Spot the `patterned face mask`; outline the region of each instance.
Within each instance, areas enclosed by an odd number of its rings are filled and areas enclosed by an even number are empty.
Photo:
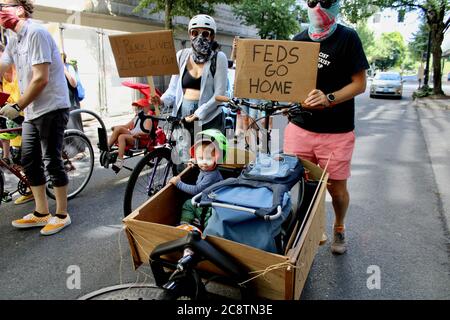
[[[336,18],[339,13],[340,7],[339,1],[337,1],[331,5],[330,8],[326,9],[321,6],[320,2],[313,8],[308,7],[308,15],[310,22],[309,30],[308,31],[310,38],[314,41],[322,41],[324,40],[333,34],[337,27]]]
[[[206,62],[211,59],[214,53],[212,49],[212,41],[209,40],[201,35],[199,35],[192,40],[191,41],[193,52],[193,59],[195,63],[197,63],[201,64]]]

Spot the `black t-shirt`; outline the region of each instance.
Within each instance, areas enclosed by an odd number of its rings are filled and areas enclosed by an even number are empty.
[[[356,73],[370,68],[358,35],[354,30],[339,24],[334,33],[328,38],[320,42],[320,51],[318,69],[317,88],[326,94],[334,92],[341,89],[351,83],[351,77]],[[323,110],[308,110],[312,114],[304,113],[290,119],[291,122],[307,130],[319,133],[343,133],[353,131],[355,126],[354,123],[355,106],[354,99],[352,99]],[[296,41],[312,42],[308,34],[308,29],[292,38]]]

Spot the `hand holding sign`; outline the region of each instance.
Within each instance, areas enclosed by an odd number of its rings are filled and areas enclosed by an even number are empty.
[[[252,98],[276,101],[291,101],[302,102],[307,98],[309,93],[316,87],[317,71],[320,44],[315,43],[288,41],[260,40],[240,40],[239,38],[237,48],[237,60],[235,85],[236,91],[235,96],[241,98]]]
[[[308,109],[323,109],[327,107],[330,107],[331,105],[325,94],[321,90],[315,89],[309,93],[308,98],[304,101],[303,106],[304,107]]]

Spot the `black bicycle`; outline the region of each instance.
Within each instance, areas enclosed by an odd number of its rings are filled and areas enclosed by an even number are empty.
[[[188,131],[184,129],[183,120],[172,116],[163,117],[149,116],[145,116],[146,118],[159,121],[165,121],[168,126],[166,133],[167,140],[165,144],[161,146],[157,146],[154,150],[148,153],[141,159],[133,170],[127,184],[124,201],[124,216],[126,217],[144,203],[152,196],[164,188],[171,178],[181,172],[179,164],[187,161],[186,152],[190,147],[190,135]],[[261,146],[261,140],[266,142],[261,149],[270,152],[271,136],[269,128],[269,120],[271,116],[286,114],[289,116],[293,116],[298,113],[305,112],[299,104],[282,105],[271,101],[259,104],[253,104],[243,99],[231,98],[223,96],[217,96],[216,101],[225,103],[225,107],[233,113],[239,111],[243,112],[242,106],[247,106],[265,112],[265,116],[255,120],[253,127],[262,133],[262,138],[255,141],[256,146]],[[266,119],[264,129],[257,123],[263,119]],[[257,151],[249,148],[250,151]]]
[[[160,146],[155,147],[154,150],[146,154],[136,165],[128,181],[125,193],[123,209],[125,218],[127,216],[164,187],[172,177],[177,175],[179,170],[178,165],[187,160],[186,153],[190,146],[190,135],[188,131],[184,129],[183,120],[179,118],[170,116],[160,117],[150,115],[145,117],[153,120],[165,122],[166,143]]]
[[[67,196],[68,200],[72,199],[80,193],[87,185],[92,175],[94,163],[94,154],[92,146],[89,140],[83,132],[73,129],[69,129],[64,132],[62,155],[63,164],[69,180],[67,188],[68,192]],[[13,162],[10,163],[0,158],[0,170],[1,174],[0,183],[0,194],[6,201],[10,201],[16,192],[23,196],[27,196],[31,194],[31,189],[28,180],[25,175],[21,166],[20,159],[21,148],[11,148],[11,153],[13,156]],[[4,179],[3,170],[7,170],[12,174],[17,177],[18,181],[16,190],[7,192],[4,191]],[[46,172],[47,181],[46,186],[46,193],[51,199],[55,199],[54,189],[50,178]],[[13,132],[21,133],[22,129],[21,127],[10,129],[0,129],[0,133]]]
[[[271,117],[279,115],[285,115],[290,118],[302,113],[311,113],[304,110],[301,104],[297,103],[283,104],[276,101],[266,101],[259,103],[251,103],[245,99],[231,98],[224,96],[216,96],[216,101],[225,103],[225,107],[235,113],[247,113],[243,107],[247,107],[263,112],[264,116],[254,119],[253,119],[245,133],[245,148],[255,154],[260,152],[265,153],[270,153],[271,141],[271,136],[270,121]],[[262,120],[264,120],[264,126],[260,125]]]

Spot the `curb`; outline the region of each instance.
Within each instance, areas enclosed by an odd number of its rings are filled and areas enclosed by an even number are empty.
[[[413,103],[417,107],[422,107],[435,109],[446,110],[450,110],[450,97],[443,99],[419,98],[415,99]]]
[[[426,98],[416,99],[413,103],[417,113],[419,124],[425,140],[428,156],[430,160],[435,182],[437,188],[438,206],[438,211],[444,227],[446,237],[450,237],[450,193],[442,177],[450,177],[449,170],[445,169],[449,164],[442,166],[437,159],[442,156],[446,157],[449,155],[444,150],[450,150],[450,144],[448,141],[444,143],[444,147],[441,146],[443,139],[437,140],[436,133],[429,121],[432,118],[436,123],[439,119],[450,119],[450,97],[447,99],[432,99]],[[449,121],[443,120],[442,129],[445,132],[449,132],[448,127]],[[445,154],[440,154],[442,150]]]

